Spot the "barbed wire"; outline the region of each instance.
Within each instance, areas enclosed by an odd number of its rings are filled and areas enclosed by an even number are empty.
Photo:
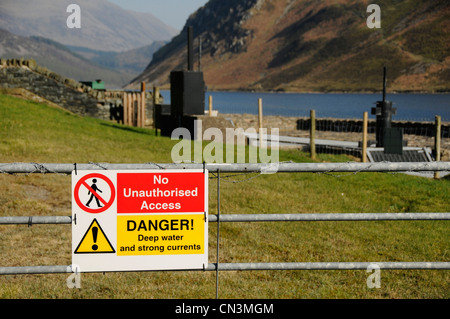
[[[88,164],[94,165],[104,170],[108,170],[104,165],[103,167],[100,163],[92,162],[88,162]]]
[[[338,178],[355,175],[364,171],[364,170],[368,170],[366,167],[365,169],[361,169],[345,174],[336,175],[331,173],[337,173],[335,172],[339,170],[337,169],[335,169],[322,172],[315,172],[315,174],[322,175],[326,175]],[[387,164],[391,162],[382,161],[384,162],[376,162],[378,163],[382,163]],[[344,164],[355,163],[353,162],[347,162]],[[373,166],[374,165],[370,165],[369,168]],[[393,172],[396,173],[398,172]]]
[[[17,175],[24,175],[26,176],[37,173],[44,174],[70,175],[71,172],[63,172],[59,171],[52,166],[56,164],[45,164],[33,162],[25,163],[13,162],[15,163],[6,163],[0,164],[0,174]],[[347,166],[353,164],[357,164],[359,162],[349,161],[340,163],[327,163],[334,164],[332,169],[315,171],[311,169],[307,171],[299,171],[297,172],[311,173],[339,178],[351,176],[366,172],[375,172],[371,169],[381,165],[397,164],[393,162],[384,161],[380,162],[367,163],[359,168],[355,168],[353,171],[349,171]],[[262,166],[260,171],[253,170],[238,172],[240,171],[224,173],[220,175],[222,181],[236,184],[252,180],[261,175],[269,175],[277,173],[277,170],[265,171]],[[434,171],[430,168],[431,162],[418,162],[419,166],[414,166],[414,168],[409,170],[388,170],[380,172],[396,175],[400,173],[428,173],[428,175]],[[145,165],[152,165],[163,170],[179,168],[181,164],[176,163],[160,164],[152,162],[146,162]],[[87,163],[104,171],[113,170],[107,167],[114,164],[93,162],[91,161]],[[26,164],[27,171],[17,172],[11,167],[18,166],[23,167]],[[218,179],[218,174],[210,170],[209,179]],[[275,166],[283,164],[298,164],[292,161],[283,161],[285,162],[273,163]],[[442,176],[448,175],[450,170],[444,169],[438,169]],[[215,164],[213,163],[200,163],[192,161],[188,163],[203,165],[203,169],[208,164]],[[77,163],[67,165],[73,165],[73,169],[76,173],[77,167]],[[307,163],[313,165],[328,164],[326,163]],[[242,179],[236,179],[240,177],[245,177]],[[449,162],[441,162],[446,164]]]
[[[221,176],[220,177],[221,181],[232,183],[234,184],[246,182],[251,180],[262,175],[260,172],[244,172],[244,173]],[[230,180],[230,178],[238,176],[245,176],[247,175],[252,175],[252,176],[242,180]],[[208,177],[211,179],[217,179],[219,178],[218,174],[216,174],[213,172],[211,172],[212,177]]]
[[[63,176],[68,175],[51,169],[50,169],[43,164],[32,162],[27,163],[34,167],[34,169],[24,173],[13,173],[5,170],[1,168],[6,166],[10,167],[12,165],[22,165],[25,163],[14,162],[12,163],[7,163],[0,165],[0,173],[2,174],[15,175],[22,175],[26,176],[38,173],[45,174],[47,174],[52,173],[50,174],[65,175]]]

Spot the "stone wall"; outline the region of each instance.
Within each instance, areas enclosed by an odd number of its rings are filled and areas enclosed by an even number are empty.
[[[19,88],[27,90],[76,114],[83,116],[88,116],[108,120],[113,120],[120,121],[120,119],[116,118],[114,112],[122,106],[122,102],[123,91],[119,90],[95,90],[88,86],[69,78],[64,77],[45,68],[38,66],[34,60],[14,59],[0,59],[0,88],[13,89]],[[151,122],[153,107],[153,94],[147,91],[146,96],[147,114],[148,122]]]

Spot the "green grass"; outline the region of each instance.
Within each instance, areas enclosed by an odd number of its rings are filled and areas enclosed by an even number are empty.
[[[414,221],[362,222],[220,223],[220,262],[264,262],[413,261],[449,261],[449,240],[448,221]],[[231,176],[223,173],[221,188],[221,213],[334,213],[399,212],[447,212],[450,207],[449,180],[433,180],[400,174],[361,173],[342,176],[310,173]],[[152,131],[128,127],[94,119],[79,117],[59,109],[0,94],[0,163],[21,162],[52,162],[75,163],[97,162],[120,163],[171,162],[170,150],[178,142],[162,137],[155,137]],[[368,289],[366,285],[368,273],[359,271],[276,271],[220,272],[220,298],[449,298],[449,271],[381,270],[381,289]],[[127,273],[82,274],[82,289],[71,290],[66,287],[67,274],[0,276],[0,298],[215,298],[215,272],[137,272]],[[71,176],[53,174],[9,175],[0,173],[0,216],[71,215]],[[6,225],[0,227],[0,266],[71,265],[71,230],[69,225],[35,225],[31,227]],[[280,152],[280,161],[309,162],[308,154],[292,150]],[[216,224],[212,222],[209,226],[209,262],[216,262]],[[214,215],[217,211],[216,180],[211,174],[209,189],[209,212]],[[319,161],[350,161],[346,156],[319,155]]]

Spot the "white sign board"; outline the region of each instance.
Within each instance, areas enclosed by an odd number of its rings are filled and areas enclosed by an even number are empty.
[[[73,171],[72,176],[72,265],[79,272],[91,272],[202,269],[208,265],[208,225],[207,221],[208,207],[208,170],[125,170],[105,171]]]

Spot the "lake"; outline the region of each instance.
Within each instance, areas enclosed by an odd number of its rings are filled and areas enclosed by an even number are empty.
[[[213,101],[213,108],[221,113],[228,113],[241,114],[245,113],[258,114],[258,98],[262,98],[263,110],[263,115],[275,115],[299,117],[308,117],[311,109],[315,109],[317,117],[348,118],[362,118],[364,112],[369,112],[369,118],[375,118],[375,115],[371,115],[371,108],[375,106],[376,102],[382,100],[382,94],[360,93],[271,93],[249,92],[224,92],[208,91],[205,95],[205,109],[208,109],[208,98],[211,94]],[[393,120],[426,121],[434,121],[436,115],[440,115],[443,121],[450,121],[450,94],[387,94],[386,99],[393,102],[393,106],[397,109],[397,114],[393,116]],[[170,104],[170,91],[164,91],[160,93],[164,96],[164,104]]]

